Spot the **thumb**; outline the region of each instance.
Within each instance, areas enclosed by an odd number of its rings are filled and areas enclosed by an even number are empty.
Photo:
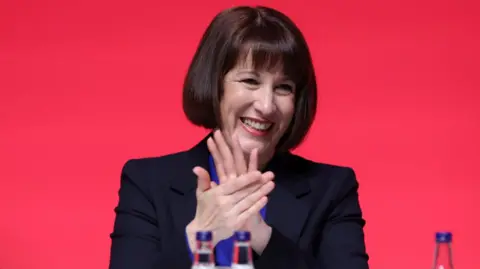
[[[203,192],[209,189],[210,187],[210,182],[211,182],[209,174],[204,168],[197,166],[198,167],[194,167],[193,172],[197,177],[198,182],[197,183],[197,191]]]

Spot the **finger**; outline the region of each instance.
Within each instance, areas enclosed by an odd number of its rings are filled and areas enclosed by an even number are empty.
[[[251,152],[250,154],[249,161],[248,170],[249,172],[253,171],[258,170],[258,149],[254,148]]]
[[[233,209],[236,214],[240,214],[244,211],[247,210],[263,197],[268,195],[273,189],[275,184],[274,183],[270,181],[265,184],[260,188],[246,197],[235,205]]]
[[[210,187],[210,177],[208,173],[204,168],[197,166],[193,168],[193,173],[195,173],[197,177],[198,182],[197,183],[197,191],[201,192],[202,193],[209,189]]]
[[[252,216],[255,214],[257,214],[267,203],[268,199],[265,195],[258,200],[250,207],[249,208],[238,215],[237,220],[240,225],[240,226],[244,225],[247,220]]]
[[[237,173],[237,175],[241,175],[246,173],[247,171],[247,166],[245,161],[245,157],[242,150],[239,142],[238,137],[235,133],[232,137],[232,144],[234,161]]]
[[[268,172],[264,174],[263,173],[261,181],[257,182],[255,182],[236,192],[232,194],[231,195],[231,199],[234,204],[235,204],[242,200],[246,197],[253,193],[269,182],[273,180],[274,177],[272,172]]]
[[[262,177],[263,179],[261,180],[264,180],[266,182],[270,180],[273,180],[275,178],[275,174],[273,172],[269,171],[268,171],[264,173],[263,172]]]
[[[227,183],[223,185],[221,191],[222,195],[229,195],[255,182],[259,182],[262,178],[262,174],[258,171],[254,171],[247,174],[245,174],[233,180],[228,181]]]
[[[221,155],[222,160],[226,175],[228,179],[237,177],[236,169],[235,169],[233,157],[229,147],[225,140],[221,131],[217,130],[214,134],[214,140],[217,147]]]
[[[208,138],[207,141],[207,146],[214,161],[215,167],[219,181],[219,182],[223,182],[225,181],[227,177],[226,178],[225,168],[223,164],[221,155],[216,145],[216,144],[212,138]]]

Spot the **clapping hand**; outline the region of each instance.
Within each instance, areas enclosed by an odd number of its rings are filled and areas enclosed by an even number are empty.
[[[237,139],[233,137],[232,146],[233,154],[220,131],[216,131],[213,138],[207,139],[207,146],[213,157],[220,185],[218,185],[210,180],[209,174],[203,167],[195,167],[193,171],[198,176],[198,184],[196,192],[197,198],[197,208],[195,217],[187,227],[187,231],[190,247],[194,248],[194,231],[201,230],[208,230],[213,232],[213,244],[215,245],[220,241],[229,237],[237,230],[244,229],[250,230],[258,223],[263,221],[259,213],[260,209],[267,204],[267,195],[273,190],[274,186],[273,180],[274,176],[272,172],[260,173],[257,169],[257,149],[251,152],[247,166],[244,156]]]
[[[212,154],[219,179],[220,184],[229,180],[230,178],[234,180],[237,177],[248,173],[252,173],[258,170],[258,150],[254,149],[250,154],[248,161],[248,166],[238,140],[235,134],[232,138],[232,145],[230,150],[221,132],[217,130],[214,134],[214,139],[209,139],[207,143],[210,153]],[[256,225],[264,222],[258,210],[256,213],[250,216],[241,228],[243,230],[253,231]],[[272,180],[275,175],[271,172],[265,172],[262,176],[266,179]]]

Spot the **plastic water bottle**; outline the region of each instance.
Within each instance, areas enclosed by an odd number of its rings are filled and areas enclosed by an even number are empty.
[[[452,258],[452,248],[451,244],[452,240],[452,232],[436,232],[435,237],[436,241],[434,255],[434,260],[432,269],[454,269]]]
[[[234,235],[234,240],[235,238],[234,244],[233,257],[232,262],[231,269],[254,269],[253,261],[252,256],[252,251],[250,242],[251,236],[249,231],[237,231]]]
[[[194,252],[194,258],[192,266],[192,269],[215,269],[215,264],[212,243],[212,232],[208,231],[198,231],[196,234],[196,240],[197,242],[196,249]]]

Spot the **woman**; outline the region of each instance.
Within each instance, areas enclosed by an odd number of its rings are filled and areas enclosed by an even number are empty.
[[[264,7],[236,7],[222,12],[215,17],[204,34],[186,76],[183,92],[183,108],[188,119],[194,124],[214,131],[190,150],[161,157],[131,160],[126,163],[122,171],[120,192],[112,241],[110,269],[165,268],[191,268],[191,254],[195,247],[195,231],[210,230],[213,234],[217,265],[228,266],[231,262],[232,235],[235,230],[246,229],[251,231],[255,268],[290,268],[307,269],[320,268],[361,269],[368,268],[368,257],[365,250],[362,213],[358,201],[358,186],[353,169],[312,162],[288,152],[301,143],[312,124],[316,110],[316,84],[313,66],[307,45],[301,33],[289,18],[277,11]]]

